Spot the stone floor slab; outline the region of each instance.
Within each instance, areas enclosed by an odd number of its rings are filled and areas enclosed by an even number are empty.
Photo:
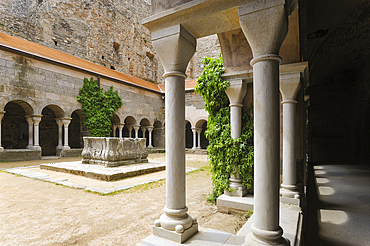
[[[83,164],[79,161],[74,162],[66,162],[45,164],[41,164],[39,168],[55,171],[69,173],[95,179],[106,181],[113,181],[140,175],[165,170],[165,163],[157,162],[144,163],[127,165],[116,167],[106,167],[102,165],[87,164]]]
[[[253,194],[249,194],[243,197],[241,197],[229,196],[224,194],[217,198],[216,202],[218,210],[218,211],[222,212],[231,213],[241,213],[243,214],[248,210],[252,211],[254,207],[254,199]]]

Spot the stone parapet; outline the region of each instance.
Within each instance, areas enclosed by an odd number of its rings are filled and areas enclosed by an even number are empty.
[[[41,159],[41,153],[42,151],[38,149],[4,149],[4,151],[1,151],[0,154],[0,160],[3,161],[24,161]]]

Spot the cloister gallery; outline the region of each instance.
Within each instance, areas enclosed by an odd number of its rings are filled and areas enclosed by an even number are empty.
[[[148,59],[158,57],[164,69],[162,86],[118,72],[114,70],[38,44],[0,33],[0,107],[1,133],[0,159],[5,160],[41,158],[41,155],[78,155],[82,144],[82,137],[88,134],[84,127],[81,106],[76,99],[84,77],[92,77],[99,81],[101,87],[106,89],[113,85],[123,100],[123,106],[115,112],[112,122],[112,137],[146,137],[148,148],[166,148],[166,202],[163,215],[153,222],[153,234],[138,245],[153,245],[154,240],[159,246],[162,239],[182,243],[196,235],[199,230],[197,220],[191,216],[186,205],[185,178],[185,148],[204,148],[208,145],[203,133],[206,128],[207,114],[204,109],[191,102],[199,100],[199,95],[194,94],[195,80],[185,81],[188,64],[197,48],[197,40],[217,33],[224,61],[225,73],[221,76],[232,84],[226,91],[230,102],[231,134],[233,138],[239,138],[241,130],[241,114],[252,102],[254,108],[254,213],[247,233],[235,245],[299,245],[301,230],[293,231],[293,242],[281,227],[281,201],[305,207],[308,171],[314,163],[332,163],[369,164],[370,111],[369,74],[369,1],[349,1],[243,0],[157,0],[151,2],[153,14],[141,22],[150,32],[152,45],[156,54],[148,54]],[[303,214],[300,209],[296,214],[296,227],[302,227]],[[237,177],[231,177],[232,183],[242,183]]]

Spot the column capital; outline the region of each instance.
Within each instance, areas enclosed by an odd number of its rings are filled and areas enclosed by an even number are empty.
[[[63,125],[62,118],[55,118],[56,122],[59,127],[62,127]]]
[[[196,39],[185,27],[179,24],[173,26],[165,28],[152,32],[152,40],[153,46],[157,53],[161,61],[165,71],[165,76],[180,76],[184,77],[187,66],[190,60],[195,52],[196,48]]]
[[[6,112],[7,111],[0,111],[0,121],[3,119],[4,115]]]
[[[125,124],[123,123],[118,124],[116,126],[120,129],[118,130],[122,130],[123,129]]]
[[[282,97],[283,102],[281,103],[296,103],[295,99],[301,87],[301,81],[303,78],[304,72],[308,65],[307,63],[297,63],[295,64],[282,66],[279,78],[280,78],[279,87]]]
[[[35,125],[38,125],[40,123],[41,119],[43,116],[44,115],[32,115],[32,118]]]
[[[251,2],[239,6],[239,19],[241,27],[251,47],[254,59],[270,54],[273,55],[277,55],[288,31],[288,14],[285,7],[285,0],[259,0]],[[265,57],[267,60],[269,57]]]
[[[70,122],[71,122],[72,118],[65,117],[60,119],[62,120],[64,126],[66,127],[69,126]]]
[[[242,101],[247,92],[247,81],[240,78],[229,78],[230,82],[230,86],[225,91],[230,101],[230,107],[234,106],[241,107],[243,106]]]
[[[138,131],[140,128],[140,126],[138,125],[134,125],[133,127],[135,131]]]
[[[148,126],[147,129],[150,133],[153,129],[153,127],[152,126]]]

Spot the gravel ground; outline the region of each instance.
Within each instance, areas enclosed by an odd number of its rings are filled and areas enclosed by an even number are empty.
[[[0,172],[0,245],[90,245],[128,245],[134,245],[146,237],[152,234],[152,226],[154,222],[163,212],[162,210],[165,204],[165,181],[161,181],[150,184],[138,186],[114,195],[106,196],[28,178],[18,176],[4,172]],[[208,170],[208,161],[206,155],[189,155],[187,157],[187,167],[203,168],[199,171],[193,172],[187,175],[186,183],[187,191],[187,205],[191,215],[197,217],[200,226],[228,232],[235,233],[245,221],[241,216],[219,213],[214,205],[207,203],[206,198],[212,187],[211,175]],[[39,161],[16,162],[0,162],[0,168],[6,168],[15,166],[38,165],[42,163],[50,163],[52,160],[37,160]],[[150,154],[148,158],[157,161],[165,161],[164,154]],[[75,161],[79,158],[61,158],[51,162]]]

